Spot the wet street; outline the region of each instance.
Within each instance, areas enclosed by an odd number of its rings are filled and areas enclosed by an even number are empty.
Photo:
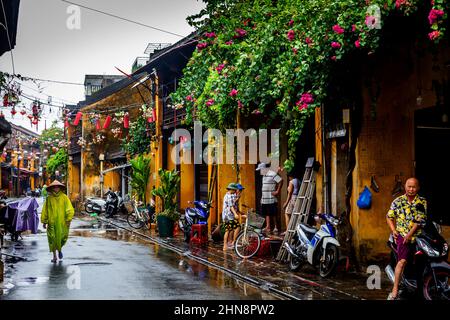
[[[52,257],[48,249],[46,234],[41,224],[37,235],[24,235],[22,240],[16,243],[7,241],[2,252],[25,258],[25,260],[9,257],[4,258],[5,264],[5,280],[0,289],[0,299],[20,300],[25,299],[158,299],[166,300],[181,299],[274,299],[277,298],[265,292],[254,288],[215,269],[205,266],[159,246],[138,239],[130,233],[98,222],[94,219],[90,221],[74,219],[71,228],[71,234],[65,247],[64,260],[55,264],[50,262]]]
[[[19,261],[14,258],[6,258],[6,274],[0,299],[154,299],[270,299],[274,297],[252,288],[248,285],[231,278],[223,273],[182,257],[166,249],[150,244],[140,243],[126,232],[113,229],[91,229],[77,221],[78,228],[72,230],[63,261],[54,264],[50,262],[52,254],[48,252],[46,234],[24,236],[24,240],[7,248],[6,252],[26,258],[26,261]]]

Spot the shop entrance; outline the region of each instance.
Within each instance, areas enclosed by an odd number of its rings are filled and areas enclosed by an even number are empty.
[[[415,147],[416,169],[416,175],[420,182],[421,186],[420,194],[426,197],[428,204],[428,212],[433,220],[446,225],[450,225],[450,210],[448,204],[448,185],[450,181],[450,152],[450,124],[447,117],[443,115],[442,109],[434,108],[430,108],[416,111],[415,116]]]

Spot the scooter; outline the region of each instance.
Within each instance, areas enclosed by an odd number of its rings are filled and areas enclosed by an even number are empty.
[[[118,211],[119,203],[119,199],[118,192],[114,192],[110,189],[106,194],[107,195],[107,199],[105,204],[106,210],[106,217],[109,218],[113,217]]]
[[[190,241],[191,228],[193,224],[206,224],[208,220],[211,206],[211,202],[201,201],[192,201],[194,202],[189,201],[188,203],[193,203],[196,208],[186,208],[184,215],[180,215],[179,224],[180,229],[184,231],[184,241],[189,243]]]
[[[411,294],[427,300],[450,300],[450,264],[447,262],[448,258],[448,245],[438,230],[440,229],[439,225],[429,220],[420,222],[420,226],[424,232],[416,238],[414,258],[406,266],[399,287],[399,295]],[[390,281],[394,284],[395,276],[395,268],[397,264],[397,246],[391,233],[387,244],[391,251],[391,258],[390,263],[386,266],[385,271]]]
[[[89,197],[86,199],[85,206],[85,211],[90,214],[95,213],[99,215],[106,211],[106,200],[102,198],[94,197]]]
[[[340,244],[336,238],[336,226],[340,224],[342,220],[336,219],[332,214],[321,214],[314,215],[316,222],[325,221],[318,230],[301,223],[297,225],[291,244],[287,243],[283,244],[289,253],[289,266],[291,271],[296,271],[306,262],[314,266],[319,268],[319,274],[323,277],[328,277],[334,272],[338,264],[339,258],[339,250]]]

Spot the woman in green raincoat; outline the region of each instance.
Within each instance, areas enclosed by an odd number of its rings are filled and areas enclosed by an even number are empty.
[[[53,254],[52,262],[57,262],[57,256],[56,251],[58,251],[58,256],[60,260],[63,258],[62,248],[67,241],[71,222],[74,214],[74,209],[67,195],[63,193],[61,189],[66,187],[63,184],[56,180],[47,187],[48,195],[43,205],[41,217],[41,221],[47,230],[49,249]]]

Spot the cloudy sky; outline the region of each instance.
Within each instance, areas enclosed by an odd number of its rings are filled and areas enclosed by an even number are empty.
[[[68,8],[72,5],[61,0],[20,0],[17,42],[13,51],[15,70],[16,74],[36,78],[78,83],[84,83],[84,74],[119,74],[115,67],[127,72],[131,72],[131,66],[137,56],[144,56],[144,51],[148,43],[173,43],[181,39],[181,37],[159,31],[85,9],[80,7],[80,29],[70,29],[67,25],[68,20],[74,22],[72,11],[68,14]],[[202,1],[188,0],[70,0],[75,3],[184,36],[193,31],[186,21],[186,17],[200,11],[204,6]],[[52,96],[52,102],[56,105],[75,103],[84,99],[84,87],[79,85],[58,84],[39,80],[38,84],[31,82],[23,83],[22,90],[28,96],[37,97],[47,102],[48,96]],[[57,116],[57,108],[45,107],[42,119],[39,125],[39,131],[43,130],[45,118],[48,126]],[[9,51],[0,57],[0,70],[12,73],[12,63]],[[5,114],[7,120],[31,129],[30,121],[18,113],[12,120],[9,110]],[[32,101],[23,100],[28,109]]]

